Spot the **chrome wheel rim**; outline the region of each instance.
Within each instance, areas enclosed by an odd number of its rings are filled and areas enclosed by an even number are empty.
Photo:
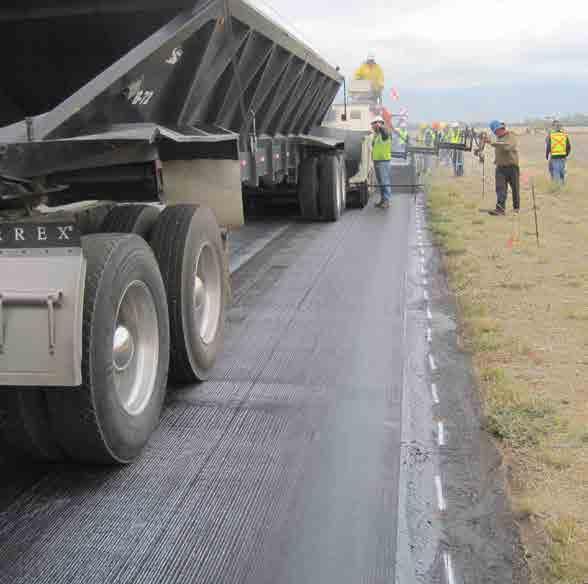
[[[346,184],[345,160],[341,160],[340,180],[341,182],[341,210],[343,211],[346,207],[346,201],[347,197]]]
[[[342,200],[343,196],[342,181],[342,175],[338,162],[337,165],[337,182],[336,180],[337,187],[337,191],[336,195],[337,201],[337,216],[341,215],[343,201]]]
[[[217,334],[222,304],[222,280],[223,276],[219,259],[212,246],[207,242],[202,245],[195,263],[193,298],[194,319],[196,330],[204,344],[209,344],[213,342]]]
[[[146,408],[154,391],[159,359],[159,333],[157,312],[154,299],[148,287],[142,281],[133,281],[127,287],[122,295],[117,311],[113,337],[113,352],[112,361],[116,391],[120,404],[129,415],[136,416]]]

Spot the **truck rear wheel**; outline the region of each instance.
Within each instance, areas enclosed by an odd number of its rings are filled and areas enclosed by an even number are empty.
[[[155,224],[160,213],[159,208],[149,205],[120,205],[113,207],[103,221],[101,228],[101,233],[135,233],[148,241],[151,232]]]
[[[371,193],[378,187],[372,186],[376,184],[376,179],[374,170],[371,168],[368,173],[367,181],[360,184],[358,194],[358,206],[363,209],[368,203]]]
[[[151,244],[159,263],[167,292],[171,337],[170,377],[175,383],[190,383],[206,380],[220,350],[222,343],[227,294],[221,233],[211,209],[194,205],[179,205],[166,208],[161,214],[153,230]]]
[[[342,199],[341,176],[340,166],[336,155],[326,155],[321,158],[320,171],[319,202],[321,219],[333,222],[339,220],[342,210]]]
[[[34,388],[1,388],[0,393],[0,452],[5,458],[18,460],[23,458],[42,462],[55,462],[63,459],[63,453],[53,437],[50,425],[46,395],[44,391]]]
[[[158,424],[165,394],[169,359],[169,328],[165,289],[155,257],[144,240],[135,235],[102,235],[82,237],[82,244],[87,263],[83,324],[82,387],[46,391],[52,428],[61,448],[74,460],[99,463],[128,463],[138,456]]]
[[[369,187],[366,181],[360,185],[358,195],[358,204],[359,208],[363,209],[367,205],[369,198]]]
[[[346,161],[344,155],[339,155],[338,160],[340,169],[341,201],[341,207],[344,211],[347,207],[347,174]]]
[[[113,204],[109,203],[101,203],[82,210],[76,214],[76,219],[81,235],[88,235],[102,232],[100,231],[105,218],[113,207]]]
[[[310,157],[303,160],[300,166],[299,172],[298,193],[298,197],[302,219],[309,220],[315,220],[319,218],[318,207],[319,180],[318,165],[318,159],[315,157]]]

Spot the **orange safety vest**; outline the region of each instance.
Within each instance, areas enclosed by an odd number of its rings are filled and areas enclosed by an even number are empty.
[[[551,154],[553,156],[565,156],[567,153],[567,135],[563,132],[554,132],[550,134]]]

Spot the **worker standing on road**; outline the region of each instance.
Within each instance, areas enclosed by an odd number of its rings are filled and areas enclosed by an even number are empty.
[[[432,126],[428,124],[424,124],[423,135],[422,142],[424,147],[431,148],[434,146],[435,140],[435,131]],[[428,154],[423,154],[423,169],[426,175],[430,172],[432,164],[432,156]]]
[[[554,120],[552,124],[552,129],[546,139],[546,157],[551,178],[556,183],[562,184],[565,182],[566,166],[566,161],[571,152],[571,145],[569,137],[562,127],[560,121]]]
[[[398,127],[393,128],[394,137],[393,142],[393,151],[396,152],[402,153],[406,152],[409,140],[409,136],[407,126],[407,122],[405,118],[401,118]]]
[[[424,145],[427,147],[433,147],[435,140],[435,129],[431,126],[433,125],[427,125],[424,132]]]
[[[372,144],[372,156],[377,180],[381,195],[380,201],[376,203],[376,207],[383,208],[388,208],[390,203],[391,195],[391,164],[392,142],[390,134],[386,129],[384,121],[382,117],[378,116],[372,122],[373,139]]]
[[[495,177],[497,200],[496,209],[489,212],[491,215],[500,216],[505,215],[506,203],[508,187],[510,185],[512,193],[514,211],[518,214],[520,207],[520,171],[519,166],[518,143],[515,135],[511,132],[507,130],[505,124],[497,120],[490,121],[489,127],[497,138],[492,141],[485,137],[483,144],[489,143],[495,150],[495,160],[496,170]]]
[[[428,125],[425,123],[420,123],[419,125],[419,129],[417,137],[417,141],[420,145],[425,143],[425,137]]]
[[[440,137],[440,141],[443,143],[448,143],[450,140],[450,129],[447,123],[443,122],[440,122],[440,131],[439,129]],[[450,161],[451,157],[451,153],[446,149],[442,149],[440,153],[440,160],[444,166],[449,166]]]
[[[455,147],[452,151],[452,157],[454,176],[459,177],[463,176],[464,172],[464,156],[462,150],[457,149],[457,146],[463,143],[463,132],[458,122],[453,122],[449,135],[449,140]]]

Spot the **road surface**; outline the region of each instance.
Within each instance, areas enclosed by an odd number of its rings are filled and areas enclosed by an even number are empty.
[[[141,460],[128,467],[116,469],[59,467],[20,471],[2,470],[2,481],[14,485],[5,492],[0,520],[0,582],[5,583],[206,583],[393,582],[394,571],[398,485],[404,276],[407,262],[407,220],[411,199],[397,198],[388,213],[371,208],[346,214],[338,224],[293,223],[236,272],[224,352],[209,382],[191,387],[172,388],[161,425]]]
[[[372,208],[347,212],[337,224],[314,224],[281,220],[249,226],[232,239],[233,303],[229,311],[224,351],[208,383],[170,389],[162,421],[143,457],[128,467],[27,466],[16,469],[0,462],[0,584],[210,584],[405,584],[443,582],[506,582],[510,557],[499,544],[509,539],[492,525],[500,489],[491,489],[476,469],[478,421],[468,403],[472,381],[466,373],[450,374],[458,350],[450,308],[432,315],[427,271],[433,259],[424,228],[423,200],[404,195],[395,197],[388,212]],[[430,367],[434,350],[448,373],[446,379]],[[430,339],[434,318],[444,325],[437,341]],[[441,440],[435,430],[443,418],[450,433]],[[429,389],[436,378],[442,403]],[[442,469],[444,447],[450,458]],[[458,371],[468,371],[463,356]],[[463,434],[473,437],[464,449]],[[487,534],[499,541],[486,545]]]

